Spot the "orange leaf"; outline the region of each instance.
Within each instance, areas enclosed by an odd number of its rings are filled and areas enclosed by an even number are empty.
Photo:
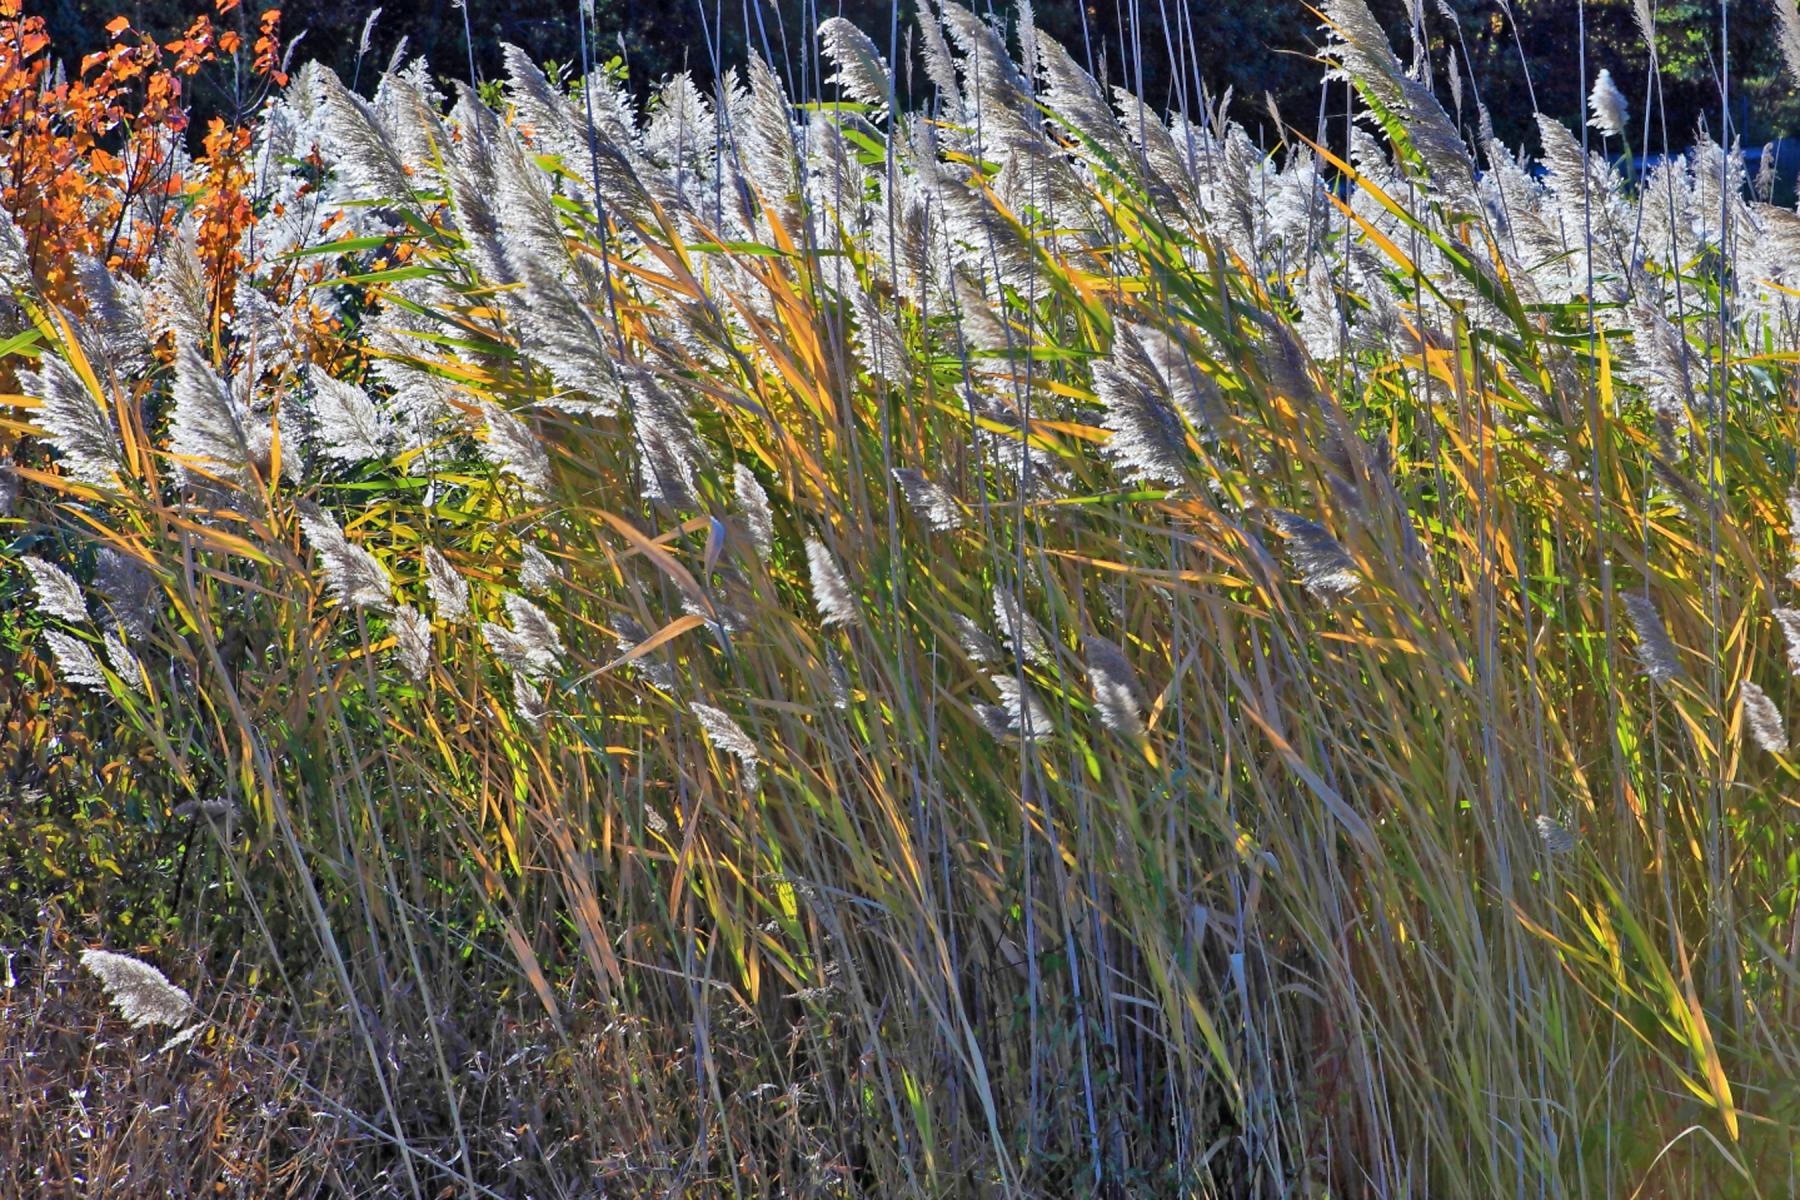
[[[124,15],[116,17],[105,26],[107,33],[116,38],[126,30],[130,28],[130,22]]]

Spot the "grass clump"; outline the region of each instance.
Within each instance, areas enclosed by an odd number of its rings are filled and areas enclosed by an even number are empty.
[[[365,100],[318,65],[299,66],[207,188],[241,188],[251,214],[234,259],[205,220],[181,217],[143,274],[65,301],[16,272],[26,399],[16,402],[15,586],[47,598],[22,623],[20,667],[84,750],[43,781],[67,789],[103,764],[184,849],[178,942],[211,971],[241,950],[312,1050],[280,1057],[282,1085],[324,1096],[363,1149],[336,1177],[347,1191],[766,1195],[1779,1194],[1795,1162],[1794,891],[1787,496],[1796,488],[1792,267],[1800,226],[1712,139],[1632,180],[1547,116],[1541,172],[1456,118],[1397,56],[1361,0],[1331,0],[1324,55],[1355,98],[1345,154],[1290,129],[1263,146],[1209,103],[1168,114],[1096,79],[1021,14],[1017,40],[951,2],[920,14],[932,109],[892,112],[889,56],[841,21],[821,30],[827,92],[798,96],[760,59],[709,97],[678,75],[642,111],[604,75],[574,94],[513,52],[501,103],[398,63]]]

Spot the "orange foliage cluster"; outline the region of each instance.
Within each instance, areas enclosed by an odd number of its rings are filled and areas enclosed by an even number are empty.
[[[183,36],[161,47],[118,16],[107,27],[114,44],[81,60],[75,79],[65,79],[52,65],[42,18],[23,15],[20,0],[0,0],[0,202],[23,231],[40,286],[58,303],[76,302],[70,273],[77,254],[98,256],[114,269],[137,274],[178,214],[175,202],[191,185],[176,172],[174,150],[187,129],[183,84],[205,66],[242,50],[240,34],[216,27],[208,15],[197,16]],[[215,299],[230,302],[228,277],[241,265],[233,249],[254,218],[243,192],[249,176],[243,165],[249,132],[220,126],[208,132],[201,161],[209,168],[208,187],[196,198],[203,255],[215,287]],[[252,70],[279,84],[279,11],[271,8],[259,17]],[[218,0],[218,12],[230,12],[239,0]]]
[[[246,160],[252,139],[249,129],[229,126],[214,117],[205,136],[203,162],[208,164],[208,187],[200,192],[196,206],[198,220],[198,251],[212,290],[212,310],[216,313],[230,310],[237,276],[245,265],[241,244],[243,234],[256,220],[247,191],[252,177]]]

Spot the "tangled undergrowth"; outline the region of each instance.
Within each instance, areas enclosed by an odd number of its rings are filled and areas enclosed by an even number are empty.
[[[1096,80],[1020,11],[1012,34],[947,1],[919,17],[931,110],[899,113],[884,52],[841,19],[786,73],[756,59],[713,96],[676,76],[642,109],[604,72],[575,89],[513,52],[504,89],[475,91],[395,61],[366,99],[316,64],[277,70],[271,21],[252,71],[271,91],[251,125],[212,129],[194,161],[166,109],[136,125],[160,184],[93,188],[125,240],[93,245],[11,191],[0,259],[17,305],[2,347],[19,376],[7,416],[8,682],[10,854],[149,872],[160,898],[129,927],[205,1016],[175,1044],[143,1032],[139,1156],[215,1186],[413,1195],[1787,1195],[1800,1167],[1800,954],[1790,709],[1800,654],[1795,378],[1800,219],[1713,137],[1629,171],[1652,140],[1608,76],[1580,133],[1541,115],[1541,168],[1488,138],[1477,87],[1402,64],[1362,0],[1323,5],[1334,136],[1291,130],[1260,146],[1200,90],[1166,114]],[[35,939],[4,1047],[76,1087],[65,1041],[101,1034],[43,1001],[83,941],[133,948],[101,869],[51,904],[14,885],[6,920]],[[151,1102],[190,1085],[214,1117],[217,1158],[168,1157]],[[48,1169],[20,1131],[3,1167],[101,1179],[97,1150],[67,1147]],[[54,98],[30,21],[13,13],[4,68]],[[263,1109],[239,1111],[223,1072],[260,1072]],[[51,1082],[0,1069],[16,1098]]]

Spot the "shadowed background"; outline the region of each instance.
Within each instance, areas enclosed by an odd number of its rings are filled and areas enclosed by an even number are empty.
[[[1193,103],[1195,69],[1215,99],[1231,88],[1233,114],[1254,130],[1273,100],[1285,120],[1306,131],[1317,127],[1321,102],[1315,53],[1319,18],[1299,0],[1183,4],[1143,0],[1044,0],[1035,7],[1038,26],[1108,83],[1128,82],[1155,105]],[[1465,64],[1466,124],[1475,129],[1475,101],[1486,104],[1496,133],[1509,144],[1535,145],[1534,108],[1573,119],[1583,98],[1572,53],[1585,15],[1590,70],[1611,69],[1641,120],[1649,64],[1629,0],[1597,0],[1580,13],[1574,0],[1439,0],[1423,13],[1434,75],[1444,80],[1452,53]],[[729,67],[743,62],[750,48],[764,53],[780,71],[798,72],[806,33],[827,17],[842,14],[871,35],[894,62],[905,63],[916,3],[709,0],[598,0],[593,50],[598,63],[616,60],[641,98],[666,75],[686,68],[704,87],[713,77],[715,59]],[[518,43],[540,62],[571,62],[579,54],[576,3],[470,1],[467,11],[447,0],[389,0],[370,31],[369,71],[383,67],[404,36],[408,53],[425,55],[436,72],[466,74],[472,40],[475,69],[484,79],[498,76],[502,42]],[[1679,0],[1655,5],[1670,146],[1685,147],[1701,120],[1715,133],[1722,127],[1716,80],[1721,63],[1718,5]],[[1748,148],[1793,133],[1797,109],[1792,90],[1781,81],[1767,6],[1759,2],[1732,10],[1729,49],[1733,123]],[[105,23],[122,11],[136,28],[173,38],[204,5],[163,1],[116,6],[108,0],[63,0],[25,7],[44,16],[54,43],[74,55],[106,44]],[[282,6],[285,37],[306,33],[295,57],[320,59],[350,80],[370,4],[295,0]],[[200,116],[230,115],[232,80],[203,77],[195,97]],[[1404,56],[1411,42],[1405,3],[1378,0],[1372,6]],[[904,100],[910,80],[929,91],[914,49],[914,70],[896,76]],[[226,19],[255,20],[240,9]]]

